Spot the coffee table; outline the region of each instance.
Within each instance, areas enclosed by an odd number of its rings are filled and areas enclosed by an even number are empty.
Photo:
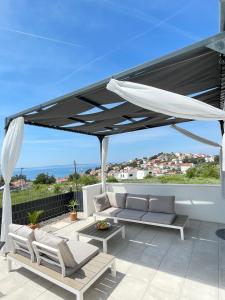
[[[107,219],[103,221],[106,221],[111,223],[111,227],[109,229],[103,230],[99,230],[95,228],[96,222],[89,225],[82,229],[77,231],[76,234],[76,238],[78,242],[80,236],[87,237],[96,240],[101,241],[103,244],[103,252],[106,253],[107,253],[107,241],[117,234],[121,232],[122,238],[125,239],[125,225],[120,224],[116,224],[112,223],[112,220]]]

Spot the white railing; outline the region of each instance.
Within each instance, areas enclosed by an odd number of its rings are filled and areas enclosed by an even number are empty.
[[[191,218],[206,221],[225,223],[225,199],[222,197],[220,187],[219,185],[206,185],[174,184],[154,184],[132,183],[109,183],[107,185],[108,191],[127,193],[147,194],[154,195],[175,195],[176,201],[175,208],[176,206],[176,212],[180,214],[186,214]],[[94,196],[101,193],[101,184],[98,184],[90,186],[83,187],[84,211],[87,216],[91,215],[94,211],[93,200]]]
[[[102,187],[101,183],[97,184],[82,187],[83,195],[83,206],[84,216],[87,217],[92,215],[95,211],[93,201],[94,196],[101,194]]]

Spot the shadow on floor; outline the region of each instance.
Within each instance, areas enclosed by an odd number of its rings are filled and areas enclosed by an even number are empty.
[[[121,282],[125,275],[117,271],[117,277],[112,277],[109,269],[85,292],[85,300],[90,300],[97,299],[106,300]],[[43,278],[23,268],[19,268],[19,269],[10,271],[13,272],[17,272],[31,280],[36,284],[47,290],[40,295],[40,299],[44,298],[45,300],[50,296],[47,294],[55,295],[67,300],[74,299],[74,294],[71,293],[63,289]],[[5,296],[0,294],[0,298]]]

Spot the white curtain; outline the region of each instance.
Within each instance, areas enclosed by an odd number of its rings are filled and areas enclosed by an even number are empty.
[[[195,134],[191,132],[176,125],[171,125],[170,127],[176,130],[186,136],[199,142],[212,146],[216,147],[221,148],[221,145],[215,142],[202,137]]]
[[[7,245],[8,237],[8,226],[12,221],[12,209],[11,205],[10,184],[11,178],[16,164],[20,154],[22,144],[24,127],[24,117],[19,117],[19,118],[12,120],[10,124],[3,142],[2,150],[1,155],[1,172],[5,183],[4,188],[2,202],[2,218],[1,237],[1,241],[6,242],[4,249],[5,253],[8,249],[8,243]]]
[[[176,125],[171,125],[170,127],[176,130],[182,134],[190,138],[202,143],[215,147],[220,148],[220,169],[221,187],[221,193],[224,198],[225,198],[225,173],[222,169],[222,149],[221,145],[213,141],[206,139],[191,132]]]
[[[107,86],[107,89],[117,94],[121,97],[132,103],[145,109],[153,111],[164,114],[169,116],[182,118],[186,119],[197,120],[204,120],[208,121],[213,120],[225,120],[225,111],[214,107],[210,105],[189,97],[170,92],[156,88],[131,82],[124,81],[120,81],[113,79],[111,79]],[[225,172],[225,135],[223,135],[222,146],[222,168]]]
[[[101,178],[102,188],[102,192],[105,192],[106,190],[106,166],[108,151],[108,147],[109,137],[104,137],[103,141],[102,139],[101,157]]]

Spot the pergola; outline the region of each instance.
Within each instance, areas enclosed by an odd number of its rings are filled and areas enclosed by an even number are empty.
[[[6,132],[11,121],[19,117],[23,117],[26,124],[89,135],[97,137],[100,141],[102,153],[106,150],[102,145],[104,138],[112,135],[186,122],[191,121],[190,119],[175,117],[146,109],[129,102],[107,89],[106,86],[111,78],[122,81],[126,81],[143,84],[194,98],[200,101],[220,109],[224,109],[225,89],[225,0],[221,0],[221,4],[220,33],[155,60],[143,64],[86,87],[30,108],[6,118],[5,123]],[[105,181],[104,170],[102,167],[102,183],[104,187]],[[223,121],[220,121],[222,134],[224,131]]]
[[[140,107],[130,103],[113,93],[107,90],[106,86],[111,78],[106,79],[86,87],[10,116],[6,118],[5,126],[6,130],[11,120],[21,116],[24,117],[25,124],[50,128],[95,136],[101,140],[104,136],[108,136],[128,132],[190,121],[186,119],[176,118],[140,108]],[[124,72],[112,76],[112,78],[134,82],[156,87],[183,95],[187,95],[218,108],[223,108],[225,89],[225,81],[224,83],[225,71],[224,57],[225,51],[225,31],[216,35],[160,58],[146,63]]]

